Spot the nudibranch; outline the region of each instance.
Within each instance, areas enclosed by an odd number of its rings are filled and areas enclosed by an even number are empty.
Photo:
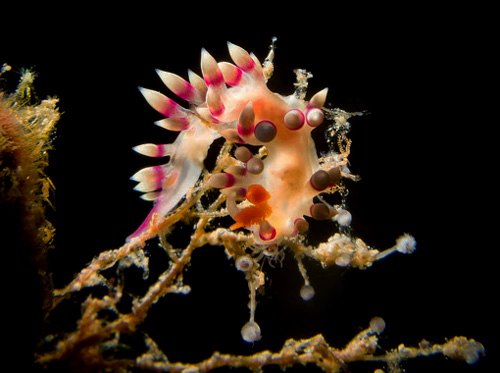
[[[311,132],[323,123],[326,115],[322,109],[325,103],[327,92],[326,88],[313,95],[307,102],[297,95],[284,96],[271,91],[267,86],[267,78],[265,68],[254,55],[234,44],[228,42],[229,55],[235,64],[224,62],[218,63],[204,48],[201,53],[201,65],[202,77],[190,71],[188,81],[175,74],[157,70],[159,77],[172,92],[190,104],[188,109],[159,92],[143,88],[139,89],[149,104],[166,118],[155,123],[169,131],[179,131],[179,135],[172,144],[142,144],[133,149],[140,153],[152,157],[170,157],[165,165],[144,168],[131,177],[140,183],[134,189],[145,193],[142,198],[155,201],[154,208],[140,227],[131,237],[137,236],[146,231],[154,213],[164,216],[173,209],[200,178],[209,147],[215,139],[221,136],[236,144],[234,155],[235,163],[209,178],[208,185],[219,190],[227,196],[226,204],[228,212],[235,221],[230,229],[246,229],[252,231],[258,244],[269,245],[280,243],[283,239],[307,231],[308,225],[305,215],[320,220],[332,218],[337,212],[328,204],[312,202],[314,197],[339,182],[341,175],[339,167],[321,169]],[[265,147],[265,151],[253,153],[246,145]]]

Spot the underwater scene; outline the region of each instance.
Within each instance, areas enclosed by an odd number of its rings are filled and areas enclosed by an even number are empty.
[[[462,51],[477,47],[458,11],[448,22],[423,10],[417,22],[407,15],[392,17],[366,9],[359,18],[327,13],[304,16],[258,12],[239,19],[206,13],[178,18],[171,9],[140,7],[81,9],[79,15],[63,10],[67,17],[26,16],[17,33],[0,46],[0,205],[5,267],[3,308],[7,310],[6,356],[12,356],[24,370],[74,372],[245,372],[492,372],[494,293],[491,229],[486,210],[493,201],[480,179],[491,172],[489,149],[471,125],[474,112],[473,68]]]

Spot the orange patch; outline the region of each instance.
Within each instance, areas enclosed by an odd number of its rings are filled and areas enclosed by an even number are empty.
[[[267,190],[262,186],[258,184],[254,184],[249,186],[247,192],[246,197],[248,201],[255,205],[266,201],[270,199],[271,196]]]
[[[257,184],[255,184],[248,187],[246,198],[250,202],[255,205],[244,208],[233,218],[237,221],[229,229],[235,229],[259,224],[271,214],[272,210],[267,201],[271,197],[265,188]]]

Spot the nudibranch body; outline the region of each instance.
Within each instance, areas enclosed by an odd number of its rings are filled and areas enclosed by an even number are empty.
[[[189,82],[174,74],[158,71],[159,76],[169,89],[190,104],[188,110],[159,92],[141,88],[142,93],[151,106],[167,118],[156,123],[164,128],[180,132],[174,143],[165,145],[145,144],[134,148],[137,152],[154,157],[170,156],[169,162],[162,166],[149,167],[138,172],[131,178],[141,183],[134,189],[147,193],[142,198],[155,201],[155,206],[146,220],[132,236],[138,236],[146,230],[154,213],[165,215],[176,205],[199,179],[208,148],[215,139],[221,136],[237,144],[234,163],[222,172],[211,176],[207,185],[221,190],[227,197],[227,210],[235,221],[231,229],[245,228],[254,232],[256,243],[269,245],[281,242],[285,238],[307,230],[308,224],[303,216],[309,216],[320,220],[329,218],[337,214],[334,209],[324,203],[313,203],[313,197],[336,184],[340,180],[341,173],[339,168],[321,169],[311,131],[322,124],[325,115],[322,109],[326,99],[327,89],[318,92],[307,102],[297,95],[283,96],[273,92],[267,86],[266,71],[256,57],[236,45],[228,43],[229,53],[235,64],[225,62],[219,63],[206,51],[202,49],[201,62],[202,78],[189,70]],[[265,146],[265,151],[254,154],[244,145]]]

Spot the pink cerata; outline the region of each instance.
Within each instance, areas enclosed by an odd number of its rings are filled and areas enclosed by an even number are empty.
[[[131,177],[139,183],[134,189],[145,193],[142,198],[155,201],[154,207],[142,225],[129,238],[136,237],[147,231],[154,213],[164,217],[173,209],[197,182],[201,175],[208,150],[213,141],[221,136],[236,144],[234,154],[234,162],[226,167],[222,173],[213,174],[207,182],[208,186],[218,189],[227,196],[226,204],[228,213],[235,220],[230,229],[246,229],[253,232],[257,244],[269,245],[278,244],[285,238],[294,236],[307,230],[308,226],[305,215],[320,220],[329,219],[338,212],[326,203],[313,203],[313,197],[335,186],[343,175],[339,162],[320,164],[311,131],[322,124],[325,118],[324,106],[328,89],[323,89],[306,101],[297,93],[285,97],[270,90],[266,83],[272,72],[272,64],[266,59],[263,66],[257,58],[240,47],[228,42],[229,55],[235,64],[225,62],[219,63],[203,48],[201,55],[202,78],[189,70],[189,82],[175,74],[157,70],[162,81],[172,92],[190,104],[187,109],[161,93],[150,89],[140,88],[141,93],[152,107],[166,117],[155,124],[171,131],[180,131],[173,144],[142,144],[133,149],[140,153],[152,157],[170,157],[165,165],[144,168]],[[245,144],[252,145],[253,153]]]

